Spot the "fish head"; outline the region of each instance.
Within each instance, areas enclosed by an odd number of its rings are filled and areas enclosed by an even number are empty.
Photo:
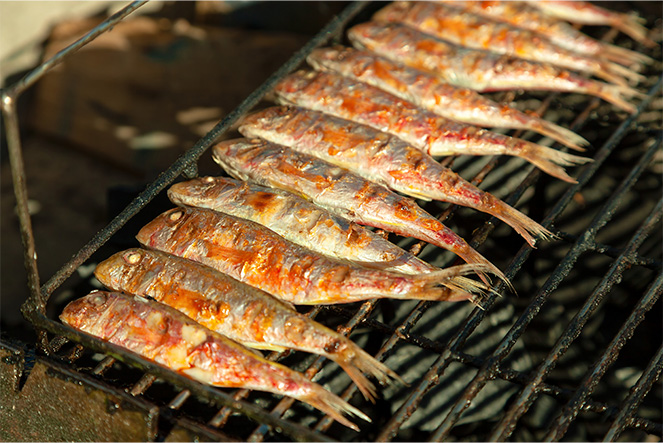
[[[210,201],[218,198],[225,193],[236,190],[241,185],[238,181],[224,177],[217,177],[207,176],[205,177],[200,177],[190,180],[172,185],[167,192],[170,200],[174,203],[179,205],[200,206],[199,203],[202,200]]]
[[[292,94],[304,90],[320,73],[308,70],[299,70],[286,77],[277,84],[274,90],[277,95],[281,100],[280,101],[290,102],[288,97]]]
[[[367,39],[371,38],[374,32],[375,28],[375,24],[371,22],[365,22],[354,26],[347,31],[347,36],[350,41],[354,47],[365,50],[370,48],[366,45],[367,43]]]
[[[398,22],[403,20],[404,16],[408,11],[411,7],[410,2],[402,1],[396,1],[398,2],[393,2],[382,8],[378,11],[372,16],[372,20],[379,22]]]
[[[241,180],[246,181],[253,178],[250,173],[254,165],[266,161],[267,155],[269,143],[258,139],[242,139],[227,140],[217,144],[212,148],[214,161],[218,164],[228,173],[235,178]]]
[[[193,209],[184,207],[178,207],[167,211],[158,216],[142,228],[136,236],[136,238],[141,244],[150,248],[161,249],[160,246],[166,244],[174,237],[177,232],[184,224],[189,217]]]
[[[282,125],[284,121],[292,118],[295,114],[292,107],[288,106],[273,106],[251,114],[245,117],[240,125],[239,130],[245,136],[250,138],[258,136],[254,131],[257,130],[268,131],[277,128]]]
[[[97,265],[94,272],[96,278],[106,287],[115,290],[129,292],[135,285],[140,280],[137,275],[142,269],[149,268],[149,263],[145,263],[149,258],[150,252],[139,248],[133,248],[115,254]]]
[[[331,47],[318,48],[312,51],[307,58],[307,61],[314,69],[319,70],[322,68],[328,68],[333,70],[335,63],[341,62],[351,54],[357,50],[341,46],[335,46]]]
[[[115,298],[115,294],[104,291],[94,291],[86,296],[73,301],[66,306],[59,317],[62,322],[71,326],[76,329],[88,332],[93,332],[93,330],[99,323],[102,317],[111,306]]]

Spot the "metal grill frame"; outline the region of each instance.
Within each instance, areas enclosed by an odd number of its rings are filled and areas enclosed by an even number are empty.
[[[500,364],[547,300],[570,271],[581,253],[607,249],[594,241],[597,231],[609,221],[625,193],[631,188],[661,145],[661,134],[595,217],[589,230],[576,239],[564,232],[555,232],[564,240],[573,242],[573,246],[488,358],[478,358],[462,351],[465,342],[489,312],[498,295],[491,295],[482,309],[475,309],[447,345],[435,342],[409,332],[432,303],[420,302],[401,325],[394,327],[368,318],[377,301],[366,301],[355,313],[339,307],[316,307],[309,314],[314,317],[323,309],[333,310],[350,319],[339,331],[347,335],[361,323],[390,335],[375,357],[384,358],[401,339],[434,350],[441,355],[418,384],[410,388],[410,395],[385,426],[377,440],[391,440],[451,363],[457,361],[479,369],[477,373],[441,424],[430,436],[430,440],[444,440],[470,403],[491,379],[500,378],[523,385],[516,401],[512,402],[505,415],[493,430],[490,439],[503,440],[510,436],[518,421],[540,394],[544,393],[568,402],[551,426],[545,439],[561,439],[581,409],[605,413],[613,422],[604,439],[613,441],[626,427],[637,427],[661,436],[661,424],[634,415],[639,405],[660,375],[663,365],[663,346],[659,349],[628,396],[618,408],[592,400],[589,396],[643,318],[660,296],[663,279],[660,262],[638,256],[636,250],[661,218],[661,201],[622,251],[612,251],[617,258],[611,269],[577,313],[546,358],[531,375],[500,368]],[[366,2],[353,2],[188,151],[179,158],[44,284],[40,285],[34,242],[27,204],[27,193],[15,101],[21,94],[66,57],[91,41],[145,3],[138,1],[130,4],[2,92],[2,110],[4,117],[30,294],[22,309],[25,316],[37,329],[40,348],[46,355],[55,354],[68,339],[79,344],[71,351],[69,361],[73,363],[85,347],[108,355],[91,373],[101,376],[117,359],[146,373],[131,391],[131,395],[139,396],[158,378],[166,380],[182,391],[165,407],[159,408],[159,413],[168,415],[167,410],[177,410],[192,395],[221,408],[215,418],[201,429],[214,431],[224,423],[232,411],[240,412],[261,423],[248,438],[253,441],[263,440],[271,430],[278,429],[289,437],[300,440],[330,440],[324,433],[333,422],[326,415],[311,429],[280,417],[295,401],[285,397],[270,413],[244,400],[248,392],[242,390],[231,396],[218,389],[203,385],[141,358],[118,347],[81,333],[48,318],[44,313],[49,297],[67,278],[132,217],[180,175],[190,178],[197,175],[196,162],[205,151],[244,114],[253,108],[278,81],[302,63],[310,51],[340,36],[348,22],[367,6]],[[545,378],[581,331],[586,322],[625,268],[633,265],[645,266],[659,271],[658,277],[642,298],[602,356],[594,365],[576,391],[545,384]],[[638,117],[661,91],[663,78],[659,78],[635,113],[627,118],[595,154],[594,163],[583,168],[577,184],[571,186],[548,212],[541,225],[554,231],[553,223],[567,206],[575,193],[585,186],[635,123]],[[504,201],[513,206],[526,190],[535,184],[540,174],[539,170],[533,170]],[[512,260],[505,273],[510,280],[515,277],[533,250],[525,244]],[[492,217],[474,234],[471,244],[475,248],[482,244],[495,227],[496,220]],[[578,130],[585,124],[592,109],[598,105],[598,99],[591,99],[586,109],[576,119],[571,129]],[[495,157],[471,181],[477,185],[498,164]],[[311,378],[321,368],[325,359],[319,356],[305,373]],[[340,396],[347,400],[357,391],[351,384]],[[453,214],[455,207],[451,206],[438,217],[444,221]],[[551,101],[550,96],[538,111],[542,113]],[[503,283],[498,283],[496,293],[504,290]],[[49,342],[47,331],[56,336]],[[442,163],[450,166],[453,157]],[[413,249],[420,249],[423,243],[417,243]],[[283,355],[273,354],[271,358],[278,359]]]

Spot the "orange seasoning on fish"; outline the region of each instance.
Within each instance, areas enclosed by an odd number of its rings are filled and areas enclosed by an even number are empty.
[[[66,306],[60,316],[61,321],[71,327],[119,346],[195,380],[218,387],[238,387],[269,392],[294,398],[306,403],[322,411],[340,423],[358,431],[358,427],[342,414],[350,414],[370,422],[364,413],[305,377],[301,374],[277,363],[268,361],[255,352],[199,324],[180,312],[166,305],[140,297],[113,292],[95,291],[84,297],[73,301]]]
[[[452,120],[479,126],[531,130],[551,138],[573,149],[582,150],[581,146],[586,145],[587,141],[573,132],[536,116],[524,113],[510,106],[497,103],[470,89],[462,88],[446,83],[436,76],[395,62],[368,52],[348,47],[337,46],[332,48],[318,48],[310,53],[307,60],[316,70],[333,72],[378,88],[422,108]]]
[[[596,76],[615,84],[626,85],[626,79],[639,82],[644,77],[621,65],[596,57],[585,55],[570,51],[556,45],[545,36],[532,31],[515,27],[509,24],[487,18],[459,8],[439,3],[398,1],[389,4],[375,14],[373,19],[377,21],[402,23],[438,38],[469,48],[484,50],[534,61],[547,63]]]
[[[527,29],[544,35],[557,45],[569,50],[584,54],[606,58],[611,61],[627,66],[647,64],[653,63],[653,59],[643,54],[602,41],[594,39],[576,29],[568,23],[547,15],[535,7],[521,1],[499,0],[443,0],[442,3],[462,8],[484,17],[508,23],[519,28]]]
[[[357,224],[335,215],[299,196],[289,192],[223,177],[212,177],[208,176],[174,184],[168,189],[168,196],[173,203],[177,204],[211,209],[256,222],[268,228],[292,242],[328,256],[357,263],[367,267],[390,270],[410,274],[416,274],[434,271],[438,269],[395,245],[384,238]]]
[[[103,285],[112,290],[150,298],[176,309],[202,325],[251,348],[281,351],[288,348],[322,355],[339,364],[349,375],[368,399],[373,400],[376,393],[374,385],[363,374],[371,375],[384,384],[391,379],[401,380],[394,372],[371,356],[346,337],[297,312],[292,305],[200,263],[154,250],[147,250],[134,248],[117,253],[98,265],[95,270],[95,276]]]
[[[471,299],[471,293],[482,294],[486,287],[482,284],[461,276],[478,271],[487,272],[483,265],[461,265],[426,274],[410,275],[366,268],[346,262],[335,260],[292,243],[270,230],[256,223],[207,209],[182,207],[167,211],[142,228],[136,237],[140,243],[146,246],[208,265],[236,279],[265,291],[280,299],[297,304],[325,304],[346,303],[376,298],[410,299],[456,301]]]
[[[506,55],[494,54],[485,51],[463,48],[433,37],[402,24],[367,22],[355,26],[348,31],[348,37],[357,48],[367,50],[394,61],[435,74],[448,83],[482,92],[518,89],[552,91],[587,94],[597,96],[630,113],[635,112],[636,108],[629,100],[633,97],[643,97],[640,92],[627,86],[615,85],[589,79],[553,65],[528,61]]]
[[[412,146],[432,156],[459,154],[470,155],[508,155],[523,158],[547,173],[568,182],[576,182],[564,170],[562,166],[587,163],[590,159],[569,154],[524,140],[493,132],[470,125],[456,122],[417,107],[413,104],[372,86],[333,73],[298,71],[285,78],[274,88],[280,102],[304,107],[356,122],[393,135],[408,143]]]

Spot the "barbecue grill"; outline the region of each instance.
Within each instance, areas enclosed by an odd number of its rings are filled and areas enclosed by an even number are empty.
[[[504,102],[517,96],[519,102],[590,139],[592,163],[572,171],[579,183],[571,185],[548,178],[519,159],[450,157],[441,162],[539,221],[560,238],[533,249],[493,218],[461,208],[432,202],[423,207],[456,229],[505,273],[518,292],[511,295],[499,282],[480,309],[471,305],[383,300],[340,306],[317,306],[305,312],[353,337],[363,348],[403,376],[410,386],[387,386],[374,406],[364,401],[337,367],[323,358],[295,352],[274,353],[268,356],[305,373],[366,412],[374,422],[360,423],[361,433],[350,431],[292,399],[242,390],[223,390],[203,385],[116,347],[71,329],[47,314],[48,303],[61,285],[120,229],[177,178],[197,176],[197,160],[246,113],[255,107],[281,78],[301,65],[312,49],[331,42],[342,42],[345,28],[367,18],[379,5],[352,2],[285,64],[154,181],[41,286],[28,208],[15,100],[51,68],[144,4],[133,2],[2,93],[2,104],[30,292],[22,311],[38,333],[37,358],[79,383],[90,383],[117,399],[117,408],[136,407],[149,411],[148,440],[165,439],[175,427],[184,427],[199,438],[222,440],[485,440],[489,439],[546,440],[644,439],[647,434],[663,436],[660,375],[663,365],[660,324],[663,277],[661,255],[661,178],[654,162],[661,151],[661,85],[660,62],[650,68],[641,89],[646,95],[631,116],[593,98],[568,94],[496,94]],[[392,238],[439,267],[454,264],[449,255],[418,241]],[[17,366],[16,386],[20,387],[31,374],[23,351],[9,348]],[[631,44],[610,30],[601,38]]]

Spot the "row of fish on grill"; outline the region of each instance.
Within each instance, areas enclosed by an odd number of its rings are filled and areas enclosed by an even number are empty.
[[[213,146],[213,159],[235,178],[205,177],[175,184],[167,192],[176,206],[142,228],[136,237],[143,247],[120,252],[98,265],[94,275],[112,292],[96,291],[67,305],[61,316],[63,322],[200,381],[221,387],[241,387],[288,395],[316,407],[344,425],[358,429],[344,414],[371,420],[364,413],[297,372],[267,359],[249,348],[267,350],[294,349],[323,355],[341,365],[368,400],[378,394],[368,375],[383,383],[401,378],[342,335],[297,312],[293,305],[344,303],[380,298],[456,301],[477,300],[490,289],[490,274],[508,283],[503,273],[450,229],[420,207],[412,198],[448,202],[488,213],[507,223],[530,244],[554,236],[545,227],[439,164],[433,157],[458,154],[518,156],[558,179],[574,182],[563,167],[583,164],[590,159],[488,130],[484,127],[532,130],[580,152],[587,141],[568,129],[481,96],[480,92],[516,89],[571,92],[595,95],[630,113],[635,109],[631,99],[641,94],[631,86],[641,78],[636,70],[652,60],[642,54],[589,38],[564,21],[615,26],[643,44],[652,45],[637,17],[610,12],[582,2],[443,1],[439,2],[394,2],[377,11],[372,20],[349,29],[348,37],[354,46],[315,49],[307,59],[313,70],[300,70],[286,77],[274,89],[281,105],[247,115],[238,130],[247,138],[224,141]],[[440,270],[363,226],[418,239],[457,254],[467,263]],[[477,274],[481,282],[466,275]]]

